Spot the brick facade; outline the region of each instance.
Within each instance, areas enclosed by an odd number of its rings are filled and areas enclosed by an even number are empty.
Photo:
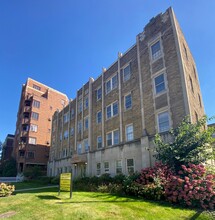
[[[20,172],[24,171],[27,166],[32,166],[36,165],[41,166],[46,170],[47,163],[49,156],[49,151],[51,140],[51,136],[52,116],[56,110],[60,111],[68,104],[68,100],[67,96],[47,86],[32,79],[28,78],[27,82],[22,86],[22,90],[17,118],[14,146],[13,156],[16,158],[18,166],[18,171]]]
[[[166,12],[151,19],[149,23],[145,26],[143,32],[137,35],[136,42],[128,51],[123,54],[119,53],[118,58],[109,68],[103,70],[102,74],[95,80],[91,78],[82,88],[77,91],[77,97],[69,102],[69,105],[60,112],[56,112],[53,118],[53,130],[50,157],[48,165],[48,175],[54,176],[62,172],[66,172],[72,170],[74,176],[93,175],[98,175],[107,172],[113,175],[122,172],[126,174],[145,167],[150,166],[154,163],[153,151],[153,138],[156,133],[161,133],[164,137],[168,139],[168,130],[177,126],[186,115],[190,115],[192,121],[195,122],[197,118],[201,118],[204,114],[204,110],[196,68],[193,58],[174,14],[173,10],[170,7]],[[64,139],[61,138],[66,130],[69,136]],[[88,129],[85,128],[86,117],[88,117]],[[68,122],[63,121],[66,114],[68,114]],[[85,106],[86,97],[88,97],[88,107]],[[70,114],[73,110],[75,115]]]

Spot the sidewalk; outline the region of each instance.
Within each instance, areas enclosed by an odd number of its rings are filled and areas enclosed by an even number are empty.
[[[58,185],[53,185],[51,186],[40,187],[32,188],[22,189],[16,190],[13,192],[18,192],[29,191],[41,189],[51,188],[55,188],[60,186]]]

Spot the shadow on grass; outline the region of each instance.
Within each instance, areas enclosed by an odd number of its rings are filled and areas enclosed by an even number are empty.
[[[195,220],[200,216],[203,211],[199,211],[191,217],[190,220]]]
[[[47,195],[41,195],[37,196],[39,199],[48,200],[61,200],[61,199],[55,196]]]

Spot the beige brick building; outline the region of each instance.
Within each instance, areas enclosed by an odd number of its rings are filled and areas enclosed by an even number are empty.
[[[159,133],[168,140],[168,132],[170,128],[175,128],[187,114],[191,116],[192,123],[204,115],[204,110],[195,62],[172,9],[170,8],[164,13],[162,13],[151,19],[142,32],[136,36],[136,43],[123,54],[119,53],[118,58],[109,68],[103,70],[101,75],[95,80],[91,78],[83,87],[78,90],[76,98],[70,102],[63,110],[54,114],[52,128],[52,137],[49,161],[48,166],[48,176],[54,176],[62,172],[72,171],[75,177],[87,175],[91,176],[106,173],[113,175],[121,172],[126,174],[152,165],[154,161],[153,138],[156,133]]]
[[[42,167],[46,170],[49,155],[49,151],[51,140],[51,123],[53,114],[57,110],[62,110],[68,103],[68,99],[66,95],[59,92],[47,86],[32,79],[28,78],[26,84],[23,85],[21,95],[19,107],[17,115],[17,119],[15,136],[13,156],[16,158],[19,172],[23,172],[26,167],[31,166],[37,165]]]

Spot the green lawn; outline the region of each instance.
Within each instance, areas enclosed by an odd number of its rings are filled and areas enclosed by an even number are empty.
[[[166,203],[158,203],[131,198],[114,196],[106,193],[84,192],[74,192],[71,201],[69,198],[69,193],[62,193],[58,197],[57,188],[47,189],[18,193],[10,197],[0,198],[0,215],[7,212],[13,212],[14,215],[6,219],[16,219],[20,220],[25,219],[37,220],[46,219],[57,220],[70,219],[74,220],[83,219],[91,220],[98,219],[110,219],[117,220],[115,219],[129,220],[136,219],[134,220],[142,219],[151,220],[186,219],[199,219],[197,220],[206,219],[213,219],[204,213],[199,213],[193,210],[178,208],[180,207],[172,207]]]

